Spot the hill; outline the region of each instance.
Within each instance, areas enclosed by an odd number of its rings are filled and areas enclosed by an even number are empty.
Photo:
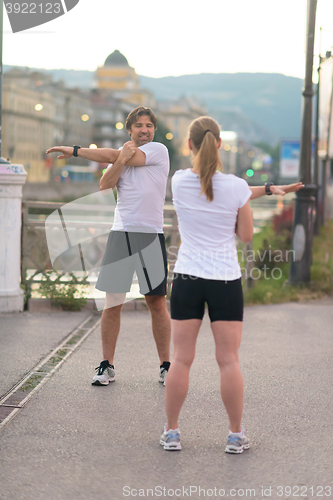
[[[208,113],[218,120],[224,130],[236,130],[240,136],[249,142],[267,141],[273,144],[283,137],[299,137],[301,124],[301,102],[302,80],[297,78],[289,77],[279,74],[251,73],[239,73],[235,74],[210,74],[188,75],[176,77],[153,78],[140,76],[141,86],[152,90],[158,100],[168,100],[178,98],[182,96],[196,96],[199,101],[205,103]]]

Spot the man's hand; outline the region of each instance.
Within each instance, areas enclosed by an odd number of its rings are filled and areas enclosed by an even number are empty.
[[[284,196],[287,193],[295,192],[304,187],[304,185],[302,182],[286,185],[271,185],[270,188],[271,192],[275,195],[280,195]]]
[[[120,154],[119,158],[123,158],[121,159],[126,163],[129,159],[133,157],[137,149],[132,141],[129,141],[125,143],[120,152]]]
[[[73,156],[73,152],[74,148],[72,147],[61,146],[57,146],[51,148],[46,151],[47,154],[55,152],[59,152],[62,154],[57,157],[59,159],[64,159],[69,158]]]

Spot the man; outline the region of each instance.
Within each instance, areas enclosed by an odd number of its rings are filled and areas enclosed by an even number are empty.
[[[103,359],[92,382],[93,385],[106,385],[115,380],[114,359],[115,348],[120,328],[120,315],[126,292],[130,290],[134,269],[139,277],[140,290],[144,295],[151,317],[152,329],[160,361],[159,382],[164,383],[169,367],[171,328],[170,318],[166,304],[167,262],[163,226],[163,210],[169,167],[169,157],[167,149],[163,144],[152,142],[156,128],[156,117],[150,109],[141,106],[134,109],[127,117],[126,127],[131,139],[119,150],[105,148],[95,149],[76,147],[52,147],[47,153],[58,152],[63,153],[57,158],[69,158],[73,155],[102,163],[111,163],[100,180],[101,191],[117,187],[117,205],[115,211],[114,223],[110,233],[102,266],[96,287],[106,292],[106,304],[102,314],[101,329]]]

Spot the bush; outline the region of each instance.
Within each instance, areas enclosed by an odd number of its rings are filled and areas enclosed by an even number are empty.
[[[62,277],[60,274],[50,270],[46,275],[46,280],[42,282],[39,289],[39,293],[44,297],[50,299],[52,305],[68,311],[78,311],[83,308],[87,301],[84,295],[84,291],[88,285],[79,285],[85,289],[78,291],[78,285],[73,275],[70,275],[73,281],[65,282],[60,281]],[[53,274],[56,274],[56,279],[50,279]]]
[[[281,213],[274,215],[272,220],[274,231],[277,236],[282,236],[284,241],[285,241],[286,245],[291,245],[292,235],[293,222],[294,218],[294,204],[290,204],[283,209]]]

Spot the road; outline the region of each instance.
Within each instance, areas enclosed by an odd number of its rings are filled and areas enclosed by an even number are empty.
[[[245,309],[244,330],[240,356],[245,383],[244,425],[251,442],[251,449],[238,456],[224,454],[228,426],[227,417],[219,398],[219,379],[209,322],[206,317],[199,336],[196,359],[191,372],[190,391],[181,415],[180,425],[183,448],[181,452],[166,452],[159,444],[159,436],[165,421],[164,404],[164,388],[158,382],[158,361],[150,328],[149,314],[145,312],[126,312],[123,316],[115,363],[117,380],[107,387],[91,387],[91,378],[100,360],[100,332],[95,329],[53,376],[0,433],[0,498],[4,500],[94,500],[101,497],[116,500],[139,497],[162,498],[253,498],[260,500],[268,497],[275,500],[299,497],[311,499],[333,498],[333,468],[332,447],[333,381],[332,350],[333,297],[316,302],[258,306]],[[11,361],[19,366],[17,354],[13,349]],[[12,331],[15,336],[15,315],[12,315]]]

